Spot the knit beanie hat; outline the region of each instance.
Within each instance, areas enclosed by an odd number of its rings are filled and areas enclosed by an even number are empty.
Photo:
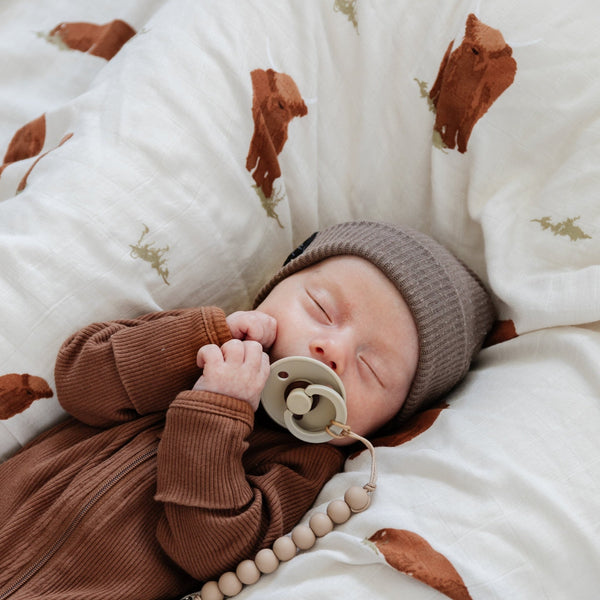
[[[434,402],[453,387],[466,375],[472,360],[479,350],[495,319],[495,312],[491,299],[477,276],[446,249],[428,236],[411,228],[378,222],[359,221],[337,224],[312,235],[289,256],[283,266],[258,294],[255,306],[262,302],[274,287],[285,278],[307,267],[330,257],[342,255],[354,255],[366,259],[379,268],[396,286],[410,309],[416,323],[420,347],[417,368],[409,393],[393,424],[398,424]]]

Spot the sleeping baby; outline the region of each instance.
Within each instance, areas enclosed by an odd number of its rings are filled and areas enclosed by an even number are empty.
[[[265,548],[294,527],[310,507],[323,485],[344,466],[350,437],[317,444],[300,441],[270,419],[259,402],[273,361],[288,356],[307,356],[326,364],[341,378],[346,392],[347,424],[357,435],[371,437],[394,432],[412,415],[435,402],[463,378],[496,317],[490,297],[476,276],[438,243],[418,231],[389,224],[363,221],[337,224],[311,236],[260,291],[253,310],[226,314],[212,306],[148,314],[137,318],[89,325],[69,338],[60,349],[54,373],[59,401],[71,417],[39,436],[0,467],[0,599],[65,598],[150,600],[181,597]]]

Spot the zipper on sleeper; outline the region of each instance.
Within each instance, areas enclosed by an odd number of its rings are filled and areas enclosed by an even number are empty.
[[[153,448],[139,456],[127,465],[104,483],[86,503],[82,507],[75,516],[67,527],[54,543],[29,569],[19,576],[17,580],[7,588],[0,592],[0,600],[4,600],[14,593],[29,581],[32,577],[36,575],[45,564],[53,557],[75,530],[79,524],[92,507],[116,484],[124,477],[138,466],[157,454],[157,448]]]

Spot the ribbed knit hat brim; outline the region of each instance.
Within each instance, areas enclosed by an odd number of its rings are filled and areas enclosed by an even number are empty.
[[[380,269],[397,287],[410,309],[416,323],[420,347],[417,368],[408,396],[395,419],[396,424],[403,421],[434,402],[463,379],[481,346],[495,319],[495,310],[489,295],[477,276],[446,249],[430,237],[414,229],[380,222],[358,221],[335,225],[315,234],[295,251],[280,270],[260,291],[254,306],[259,304],[277,284],[290,275],[327,258],[343,255],[354,255],[367,259]]]

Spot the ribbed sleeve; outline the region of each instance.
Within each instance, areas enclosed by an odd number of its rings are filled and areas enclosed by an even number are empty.
[[[269,545],[292,528],[311,505],[322,486],[331,476],[342,468],[344,456],[337,448],[327,444],[307,444],[293,439],[289,433],[262,429],[252,430],[254,415],[248,403],[229,397],[200,391],[182,392],[169,408],[158,454],[156,500],[163,503],[163,513],[157,528],[157,539],[166,553],[184,570],[198,580],[206,580],[234,567],[245,558],[253,557],[258,550]]]
[[[81,330],[64,343],[57,357],[55,376],[59,402],[68,412],[86,424],[105,427],[127,421],[142,415],[165,410],[180,391],[191,388],[200,372],[196,365],[196,353],[200,346],[210,343],[222,344],[231,337],[223,312],[214,306],[148,314],[136,319],[93,324]]]
[[[241,458],[248,445],[246,440],[254,425],[254,414],[249,403],[237,399],[209,392],[189,391],[180,394],[169,409],[160,447],[157,480],[157,499],[169,503],[212,509],[240,509],[252,500],[252,492],[246,480]]]

